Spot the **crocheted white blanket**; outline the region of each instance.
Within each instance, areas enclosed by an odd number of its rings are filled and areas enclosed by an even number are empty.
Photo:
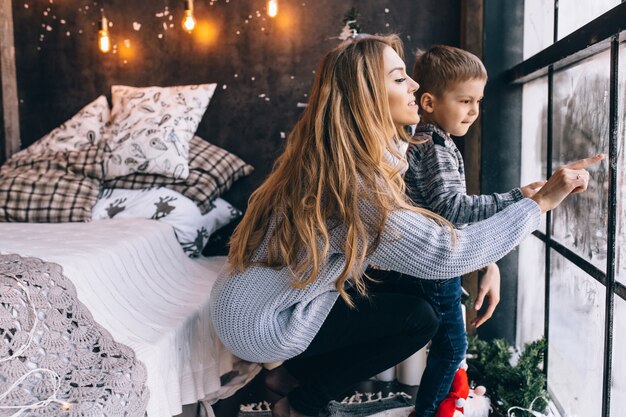
[[[78,299],[72,282],[64,276],[59,265],[34,258],[24,258],[17,255],[0,255],[0,394],[0,415],[11,415],[21,410],[27,415],[48,416],[117,416],[140,417],[144,415],[148,399],[148,390],[146,386],[146,368],[136,358],[131,348],[114,341],[109,332],[93,320],[91,314]],[[39,407],[33,409],[28,406],[42,402]],[[50,398],[59,401],[48,402]]]
[[[85,305],[95,321],[109,331],[115,341],[131,348],[147,370],[147,384],[150,396],[146,409],[148,417],[169,417],[181,413],[183,404],[190,404],[202,399],[207,405],[227,395],[260,370],[258,366],[250,367],[235,386],[223,387],[219,377],[232,370],[236,360],[223,346],[215,335],[208,309],[209,295],[218,273],[225,263],[225,257],[192,260],[186,256],[177,241],[171,227],[153,220],[129,219],[113,219],[80,223],[48,224],[22,223],[0,223],[0,253],[11,253],[34,257],[61,264],[64,274],[74,284],[79,300]]]

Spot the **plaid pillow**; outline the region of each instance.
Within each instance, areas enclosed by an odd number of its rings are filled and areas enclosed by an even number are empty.
[[[137,173],[126,176],[104,181],[104,188],[141,189],[163,186],[176,191],[193,200],[200,209],[203,215],[211,209],[211,203],[218,197],[228,190],[237,179],[250,174],[253,170],[252,166],[247,164],[237,156],[194,135],[189,144],[189,177],[184,180],[178,180],[159,175]]]
[[[91,210],[98,197],[102,175],[102,166],[103,146],[91,146],[82,150],[70,151],[47,152],[41,155],[18,153],[0,168],[0,221],[13,222],[44,222],[48,223],[90,221],[91,217]]]

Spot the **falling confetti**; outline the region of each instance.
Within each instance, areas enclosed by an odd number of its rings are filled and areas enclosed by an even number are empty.
[[[223,84],[222,89],[225,90],[227,89],[227,85],[225,84]]]
[[[280,133],[280,137],[281,139],[285,139],[286,135],[285,132],[281,131]]]
[[[28,9],[29,8],[29,4],[24,4],[24,8]]]
[[[384,9],[385,13],[389,13],[389,9],[387,8]]]
[[[259,98],[263,98],[267,95],[263,93],[261,94],[259,94],[258,96]]]
[[[139,31],[140,30],[142,25],[141,24],[137,22],[133,22],[133,28],[135,31]]]
[[[163,37],[163,34],[160,33],[156,36],[160,39],[164,38]]]

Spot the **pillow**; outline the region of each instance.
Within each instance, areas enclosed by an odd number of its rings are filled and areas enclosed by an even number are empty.
[[[92,210],[92,219],[129,218],[142,218],[158,220],[172,226],[177,239],[188,256],[193,257],[199,256],[209,238],[215,231],[241,216],[241,212],[222,199],[216,199],[207,213],[203,215],[193,201],[175,191],[163,187],[144,190],[104,189]]]
[[[251,173],[253,168],[235,155],[194,135],[189,144],[189,177],[183,181],[177,181],[172,178],[151,174],[144,174],[138,173],[110,180],[105,180],[103,185],[107,188],[124,189],[143,189],[164,186],[182,194],[195,202],[203,215],[210,210],[212,202],[218,197],[229,189],[236,180]]]
[[[105,96],[100,96],[83,108],[75,115],[70,119],[44,136],[24,150],[18,153],[38,154],[69,150],[78,150],[86,148],[101,141],[105,133],[105,127],[110,121],[110,113],[108,103]]]
[[[0,168],[0,221],[15,222],[72,222],[89,221],[91,217],[91,210],[98,197],[102,174],[101,163],[103,152],[103,145],[97,144],[78,150],[55,151],[51,148],[42,155],[30,154],[23,152],[16,154]]]
[[[105,178],[110,179],[138,172],[144,173],[157,174],[176,179],[186,179],[189,174],[188,158],[189,142],[193,136],[215,90],[216,84],[203,84],[171,87],[149,87],[139,88],[124,86],[112,86],[112,93],[111,136],[109,142],[110,149],[105,158]]]

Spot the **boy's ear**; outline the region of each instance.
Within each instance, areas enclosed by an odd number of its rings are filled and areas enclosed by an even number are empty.
[[[427,113],[432,113],[434,110],[434,102],[435,98],[431,93],[425,92],[427,93],[423,93],[420,99],[420,108]]]

